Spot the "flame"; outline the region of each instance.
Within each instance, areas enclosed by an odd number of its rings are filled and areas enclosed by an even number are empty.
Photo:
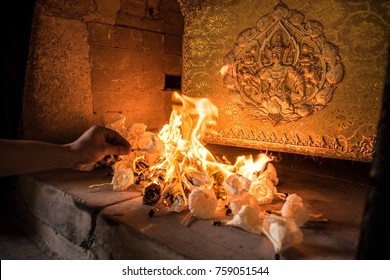
[[[235,170],[237,170],[237,174],[239,174],[249,179],[251,179],[258,176],[264,169],[266,167],[267,163],[273,160],[274,159],[270,157],[265,154],[266,153],[262,153],[257,156],[256,160],[254,160],[252,155],[246,156],[239,156],[236,161],[235,165]]]
[[[222,176],[222,181],[230,175],[235,173],[245,177],[251,180],[256,180],[259,175],[273,158],[263,153],[259,154],[255,159],[251,156],[240,156],[233,165],[216,159],[214,155],[208,150],[202,142],[202,136],[216,125],[216,120],[218,116],[218,109],[208,98],[194,98],[174,92],[172,93],[173,110],[170,117],[169,123],[163,126],[158,135],[164,144],[165,150],[162,162],[150,168],[155,171],[165,170],[164,187],[166,192],[170,191],[170,185],[181,185],[185,186],[188,182],[187,174],[194,174],[198,176],[205,175],[210,179],[196,178],[199,181],[206,183],[204,187],[211,188],[216,185],[215,179],[217,175]],[[184,189],[181,193],[185,193]]]
[[[206,132],[211,132],[217,122],[218,114],[218,109],[208,98],[192,98],[174,91],[172,97],[173,109],[168,123],[164,125],[157,135],[146,131],[146,125],[137,123],[132,125],[130,130],[126,129],[124,117],[109,125],[127,138],[135,150],[128,155],[122,158],[122,164],[115,165],[114,172],[117,178],[113,182],[114,189],[122,190],[127,188],[134,182],[140,182],[150,184],[144,188],[144,201],[152,205],[163,204],[177,211],[182,210],[188,205],[188,197],[194,189],[198,188],[214,190],[218,198],[229,201],[246,192],[250,193],[261,204],[267,203],[277,196],[275,185],[279,182],[274,167],[270,169],[268,163],[274,159],[263,152],[256,156],[240,156],[233,165],[224,158],[220,159],[215,157],[205,146],[202,139]],[[125,180],[126,171],[121,170],[125,166],[130,166],[137,178],[132,177]]]
[[[173,110],[170,117],[169,123],[163,126],[159,133],[159,137],[163,141],[165,148],[165,160],[155,168],[167,170],[166,181],[170,180],[172,176],[179,178],[189,169],[195,169],[207,174],[210,166],[217,163],[215,158],[205,147],[201,141],[202,135],[213,126],[216,124],[216,119],[218,116],[218,109],[208,98],[192,98],[182,95],[177,92],[173,92],[172,98],[173,104]]]

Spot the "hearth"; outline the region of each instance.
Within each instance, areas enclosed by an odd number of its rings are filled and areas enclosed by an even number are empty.
[[[388,131],[379,124],[388,122],[385,86],[390,24],[388,5],[380,3],[333,1],[286,1],[186,0],[89,1],[35,0],[21,114],[20,138],[66,143],[73,140],[94,123],[116,129],[133,144],[132,154],[109,166],[94,165],[87,171],[56,170],[18,176],[11,208],[16,217],[25,222],[35,239],[52,248],[60,258],[91,259],[331,259],[389,258],[387,210],[383,199],[389,191],[383,184],[388,181],[383,174],[388,154],[385,145]],[[288,216],[281,211],[289,197],[295,199],[300,218]],[[288,237],[277,240],[272,229],[276,227]],[[386,249],[374,254],[381,243]]]

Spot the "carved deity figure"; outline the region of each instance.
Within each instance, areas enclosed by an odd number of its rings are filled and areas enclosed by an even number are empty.
[[[289,107],[293,104],[301,101],[305,94],[305,82],[304,77],[291,66],[292,62],[292,49],[284,44],[283,41],[281,32],[277,32],[274,36],[274,42],[272,45],[265,48],[264,65],[268,65],[261,69],[259,73],[257,74],[261,82],[261,86],[260,88],[263,99],[263,106],[268,108],[271,113],[278,114],[285,107]]]

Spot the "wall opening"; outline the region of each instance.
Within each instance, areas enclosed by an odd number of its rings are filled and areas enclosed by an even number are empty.
[[[173,75],[165,74],[165,77],[164,90],[175,90],[180,91],[181,89],[181,75]]]

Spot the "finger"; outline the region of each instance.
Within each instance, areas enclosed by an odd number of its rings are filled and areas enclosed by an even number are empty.
[[[105,154],[110,155],[125,155],[129,154],[131,150],[130,145],[126,147],[125,146],[113,145],[107,144],[105,150]]]
[[[103,132],[105,137],[105,141],[110,144],[113,145],[118,145],[130,149],[130,143],[123,137],[117,132],[111,129],[105,128],[103,128]]]

